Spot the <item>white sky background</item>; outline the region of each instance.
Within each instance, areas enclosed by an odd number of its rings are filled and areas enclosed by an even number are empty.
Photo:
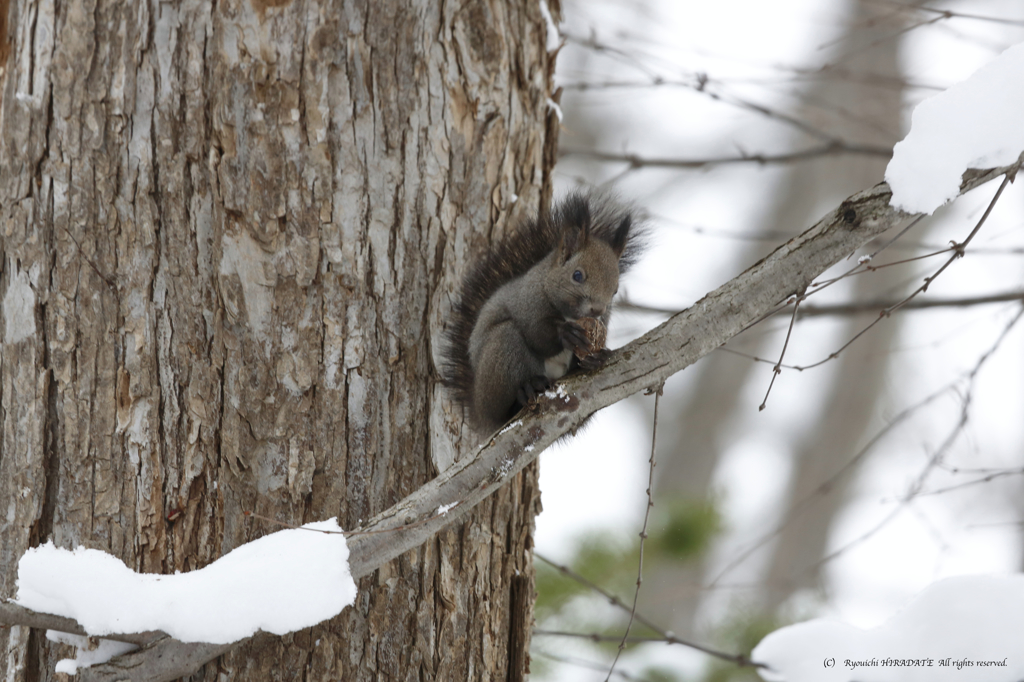
[[[827,55],[822,48],[836,36],[845,3],[835,0],[794,0],[703,3],[652,0],[647,4],[609,1],[565,3],[562,31],[621,47],[629,58],[590,55],[585,72],[572,68],[580,48],[569,44],[559,58],[558,82],[644,79],[644,68],[669,79],[700,71],[727,83],[731,92],[785,110],[797,85],[786,80],[794,68],[816,67]],[[1020,476],[918,499],[880,531],[828,565],[831,599],[819,611],[865,628],[879,625],[910,597],[943,576],[1016,571],[1021,569]],[[631,298],[650,304],[684,308],[752,263],[736,262],[737,242],[712,235],[697,235],[679,224],[740,233],[755,231],[756,219],[785,169],[748,165],[695,171],[640,170],[613,186],[653,214],[654,239],[647,258],[623,284]],[[608,408],[581,438],[542,455],[541,482],[544,510],[537,523],[537,551],[560,560],[570,557],[573,538],[587,529],[611,526],[635,536],[644,510],[650,426],[637,419],[642,412],[629,403]],[[653,156],[689,158],[787,150],[792,134],[787,127],[683,88],[663,87],[587,92],[577,97],[611,122],[599,148]],[[726,563],[743,544],[766,530],[756,522],[772,511],[787,477],[789,439],[808,419],[809,406],[831,378],[831,369],[781,374],[766,412],[757,411],[772,370],[766,365],[743,395],[750,418],[737,425],[737,444],[730,449],[715,478],[725,491],[727,522],[732,531],[715,555]],[[889,418],[968,371],[992,344],[1015,308],[1011,305],[911,313],[896,352],[899,358],[880,415]],[[836,550],[859,538],[892,511],[959,415],[959,401],[947,396],[890,436],[861,469],[849,507],[840,517],[831,543]],[[946,465],[962,468],[1021,467],[1024,405],[1024,327],[1016,328],[976,380],[970,425],[949,454]],[[911,31],[903,43],[905,72],[912,82],[943,88],[960,81],[1011,45],[1024,40],[1024,27],[955,18]],[[953,264],[929,290],[929,297],[967,296],[1022,288],[1021,255],[981,254],[980,250],[1024,247],[1024,196],[1019,183],[1011,186],[973,244],[980,252]],[[996,189],[991,184],[941,210],[928,242],[963,241]],[[828,321],[812,321],[797,328],[786,361],[801,364],[819,359],[841,343]],[[595,183],[613,178],[623,167],[565,160],[556,169],[563,191],[582,176]],[[1024,19],[1021,3],[999,0],[974,0],[937,6],[984,15]],[[657,321],[621,314],[613,324],[611,345],[621,345]],[[691,669],[700,662],[685,652],[669,654],[662,648],[645,652],[645,659],[670,660]],[[942,470],[929,477],[929,491],[968,479]],[[567,116],[562,135],[563,147],[587,147],[586,139],[574,142],[573,120]],[[937,90],[922,87],[909,91],[906,126],[912,105]],[[591,679],[594,674],[562,666],[556,679]],[[688,391],[686,372],[668,383],[669,393]],[[928,274],[939,262],[927,261],[904,272]],[[542,649],[565,643],[537,640]]]

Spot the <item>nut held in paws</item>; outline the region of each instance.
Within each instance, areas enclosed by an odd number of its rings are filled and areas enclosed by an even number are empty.
[[[607,328],[600,318],[586,317],[575,320],[584,330],[590,344],[588,348],[578,347],[574,347],[573,351],[577,358],[582,359],[599,351],[604,348],[607,335]]]

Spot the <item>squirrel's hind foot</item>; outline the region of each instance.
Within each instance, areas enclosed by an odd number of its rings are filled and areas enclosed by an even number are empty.
[[[550,381],[546,376],[540,375],[536,375],[529,379],[523,384],[520,387],[517,394],[517,401],[520,406],[524,406],[534,401],[537,396],[550,388]]]

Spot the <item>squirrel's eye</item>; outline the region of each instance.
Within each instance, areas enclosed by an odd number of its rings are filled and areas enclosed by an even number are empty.
[[[576,270],[572,276],[573,280],[578,283],[582,283],[584,278],[583,274],[580,270]]]

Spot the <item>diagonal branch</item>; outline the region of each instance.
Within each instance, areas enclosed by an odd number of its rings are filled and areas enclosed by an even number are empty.
[[[912,216],[890,207],[891,192],[884,182],[847,199],[804,233],[790,240],[754,266],[653,330],[616,352],[602,371],[570,377],[472,455],[468,456],[368,523],[361,531],[374,531],[349,537],[350,567],[354,578],[366,576],[397,556],[424,543],[442,529],[461,520],[465,514],[534,460],[544,449],[582,423],[589,415],[634,393],[656,386],[717,348],[788,297],[804,290],[816,277],[873,238]],[[81,672],[81,682],[115,682],[131,671],[131,679],[164,682],[185,675],[237,645],[184,644],[168,638]],[[1020,168],[1020,160],[1011,166],[964,173],[961,194],[1005,174],[1013,175]],[[460,503],[446,514],[435,514],[439,506]],[[274,636],[263,633],[255,637],[256,642]]]

